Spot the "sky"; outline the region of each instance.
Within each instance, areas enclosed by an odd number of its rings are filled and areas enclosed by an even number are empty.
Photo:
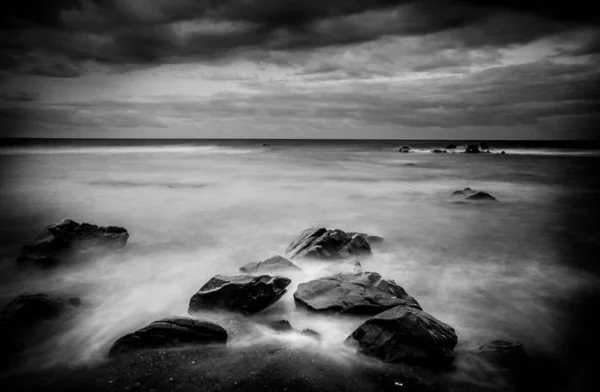
[[[275,138],[460,139],[568,139],[597,138],[600,109],[600,18],[591,1],[572,0],[555,4],[525,1],[426,0],[17,0],[1,2],[0,18],[0,137],[150,138]]]

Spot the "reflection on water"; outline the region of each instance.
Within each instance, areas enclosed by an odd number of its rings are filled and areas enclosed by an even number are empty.
[[[47,291],[81,296],[85,305],[74,327],[50,343],[52,349],[36,355],[37,360],[79,363],[101,360],[115,338],[160,317],[186,314],[190,296],[216,273],[232,274],[243,264],[283,253],[288,245],[304,228],[317,225],[384,236],[385,243],[363,267],[399,282],[430,314],[456,327],[460,347],[475,347],[491,339],[517,339],[524,342],[528,351],[557,355],[566,337],[572,310],[563,303],[597,284],[595,276],[575,263],[581,253],[596,251],[594,223],[578,233],[572,230],[585,219],[597,221],[592,202],[599,188],[593,171],[587,169],[597,158],[442,154],[399,154],[390,148],[298,147],[267,148],[244,146],[239,155],[233,147],[190,148],[123,151],[117,154],[99,154],[86,151],[2,155],[0,204],[5,206],[0,232],[2,265],[0,294],[4,303],[17,294],[29,291]],[[37,233],[43,226],[66,217],[82,222],[126,227],[132,236],[122,254],[98,260],[86,260],[51,271],[18,271],[13,266],[20,244]],[[286,339],[304,344],[305,336],[276,335],[259,325],[267,321],[286,317],[296,329],[310,328],[322,334],[325,351],[345,355],[343,350],[334,350],[361,321],[353,318],[335,318],[296,312],[292,297],[296,284],[317,275],[311,268],[296,277],[282,301],[262,314],[251,318],[251,324],[222,319],[233,331],[232,344],[248,344],[247,332],[256,343],[264,339]],[[467,186],[491,193],[502,202],[496,205],[458,205],[448,202],[450,192]]]

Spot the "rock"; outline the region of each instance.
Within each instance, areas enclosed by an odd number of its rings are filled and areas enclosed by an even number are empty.
[[[358,234],[359,235],[363,236],[371,246],[373,245],[377,245],[383,243],[384,239],[384,238],[379,236],[366,234],[366,233],[353,232],[349,232],[347,233],[349,237],[353,237]]]
[[[66,219],[57,224],[47,226],[29,243],[23,246],[21,255],[17,259],[17,263],[32,263],[42,267],[50,267],[61,263],[65,257],[68,257],[70,252],[75,250],[84,251],[94,250],[98,248],[120,248],[126,245],[129,235],[127,230],[121,227],[112,226],[102,227],[85,223],[80,224],[70,219]]]
[[[448,153],[446,152],[448,151],[444,150],[435,149],[430,152],[434,153]]]
[[[409,153],[411,150],[412,149],[408,146],[403,146],[397,151],[404,153]]]
[[[412,307],[420,308],[418,302],[392,280],[382,278],[380,274],[373,272],[351,274],[344,273],[322,278],[299,284],[298,289],[294,294],[294,298],[297,305],[315,311],[356,314],[376,314],[399,305],[406,305]]]
[[[259,262],[251,262],[239,268],[240,272],[249,274],[252,273],[270,273],[280,271],[301,271],[301,269],[287,259],[281,256],[277,255],[269,258],[263,261]]]
[[[506,154],[505,151],[501,151],[501,154]]]
[[[225,344],[228,337],[227,332],[220,326],[210,322],[197,320],[190,318],[183,317],[179,318],[169,318],[156,321],[143,328],[122,337],[114,343],[109,352],[110,357],[138,350],[177,347],[195,345],[200,345],[214,343]]]
[[[412,167],[417,166],[413,163],[406,163],[404,166]]]
[[[445,149],[448,150],[450,149],[451,150],[457,149],[457,145],[453,144],[450,144],[446,146]]]
[[[260,145],[264,147],[265,146],[269,146],[271,145],[267,143],[264,143]]]
[[[11,358],[18,352],[42,342],[57,332],[57,322],[74,315],[77,307],[81,304],[80,298],[64,298],[41,293],[21,295],[12,300],[0,313],[0,359],[0,368],[11,364]]]
[[[268,326],[275,331],[281,332],[285,332],[292,331],[294,330],[288,320],[283,319],[270,323]]]
[[[457,337],[453,328],[418,308],[401,305],[376,315],[357,328],[346,340],[346,344],[357,348],[359,352],[390,362],[404,362],[427,367],[448,367],[453,361],[454,357],[453,350],[457,343]]]
[[[509,368],[517,368],[523,365],[527,361],[527,357],[523,347],[522,343],[515,341],[494,340],[479,347],[476,353],[479,357],[483,358],[487,361],[500,367]]]
[[[189,306],[189,313],[207,310],[226,310],[248,314],[256,313],[268,307],[278,301],[287,291],[285,288],[291,283],[290,279],[280,276],[273,276],[265,275],[257,276],[243,275],[229,276],[217,275],[210,280],[191,298]]]
[[[452,192],[452,197],[461,201],[497,201],[497,199],[491,195],[485,192],[472,190],[471,188],[465,188],[465,189]]]
[[[468,145],[465,151],[465,153],[479,153],[481,152],[478,145]]]
[[[488,150],[490,149],[489,145],[485,142],[481,142],[480,144],[479,142],[479,148],[482,150]]]
[[[307,336],[311,337],[317,340],[321,340],[321,335],[317,332],[313,330],[309,329],[303,329],[300,333]]]
[[[355,257],[362,257],[371,255],[371,248],[368,241],[361,234],[354,234],[352,237],[340,229],[328,230],[325,228],[312,227],[303,231],[298,238],[291,243],[287,248],[286,253],[290,259],[310,258],[320,260],[334,260],[345,259]]]

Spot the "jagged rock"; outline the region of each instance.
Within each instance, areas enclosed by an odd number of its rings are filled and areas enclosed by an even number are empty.
[[[476,352],[477,356],[483,358],[487,361],[501,367],[510,368],[517,368],[523,365],[527,359],[522,343],[515,341],[494,340],[479,347],[479,348]]]
[[[446,367],[450,365],[454,358],[453,350],[457,343],[457,337],[453,328],[418,308],[401,305],[380,313],[368,320],[355,330],[346,340],[346,344],[355,347],[361,353],[391,362],[405,362],[428,367]]]
[[[457,145],[453,144],[450,144],[446,146],[445,149],[448,150],[448,149],[452,150],[457,149]]]
[[[227,332],[219,325],[209,322],[183,317],[181,318],[170,318],[156,321],[143,328],[119,338],[113,345],[108,353],[110,357],[138,350],[148,349],[165,348],[214,343],[225,344],[228,337]]]
[[[32,263],[42,267],[51,267],[59,264],[66,259],[71,251],[83,251],[112,248],[120,248],[126,245],[129,235],[127,230],[121,227],[112,226],[102,227],[85,223],[80,224],[70,219],[65,219],[57,224],[49,225],[44,228],[31,242],[23,246],[21,254],[16,261],[19,263]]]
[[[467,188],[453,192],[451,196],[455,199],[458,199],[458,201],[497,201],[497,199],[491,195],[485,192],[472,190],[472,189],[467,187]]]
[[[358,234],[359,235],[363,236],[371,246],[373,245],[377,245],[383,243],[384,239],[383,237],[374,235],[370,235],[365,233],[355,232],[347,232],[348,236],[352,237]]]
[[[80,298],[63,298],[41,293],[22,294],[11,301],[0,313],[0,350],[2,354],[0,360],[0,368],[10,364],[12,356],[18,352],[41,342],[56,333],[56,322],[74,315],[77,307],[81,304]]]
[[[412,149],[408,146],[403,146],[397,151],[404,153],[409,153],[411,150]]]
[[[353,274],[343,273],[314,280],[299,284],[298,289],[294,294],[294,298],[297,305],[315,311],[357,314],[375,314],[402,304],[408,306],[420,308],[418,302],[392,280],[382,278],[380,274],[373,272],[366,272]]]
[[[478,145],[468,145],[465,151],[465,153],[479,153],[481,152]]]
[[[270,323],[268,326],[275,331],[279,332],[283,332],[292,331],[294,330],[288,320],[283,319]]]
[[[445,150],[435,149],[430,152],[434,153],[447,153],[447,151]]]
[[[371,255],[371,248],[367,240],[362,235],[358,234],[351,236],[339,229],[331,230],[324,228],[312,227],[303,231],[298,238],[291,243],[287,248],[286,253],[290,259],[310,258],[320,260],[336,260],[357,257],[362,257]]]
[[[239,268],[240,272],[249,274],[250,273],[269,273],[281,271],[301,271],[301,269],[287,259],[281,256],[277,255],[269,258],[263,261],[257,262],[251,262]]]
[[[226,310],[248,314],[256,313],[264,309],[278,301],[287,291],[285,288],[291,283],[290,279],[280,276],[273,276],[265,275],[257,276],[243,275],[229,276],[217,275],[208,281],[190,300],[189,309],[190,313],[206,310]]]

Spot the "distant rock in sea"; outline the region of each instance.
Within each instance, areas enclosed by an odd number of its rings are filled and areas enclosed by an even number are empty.
[[[501,154],[506,154],[505,151],[501,151]]]
[[[305,307],[313,311],[355,314],[376,314],[399,305],[405,305],[420,308],[418,302],[392,280],[382,278],[380,274],[372,272],[354,274],[342,273],[299,284],[294,296],[297,306]]]
[[[476,191],[471,189],[467,187],[462,190],[454,191],[451,196],[458,202],[467,201],[498,201],[497,199],[488,193],[481,191]]]
[[[331,230],[321,227],[312,227],[303,231],[298,238],[291,243],[288,247],[286,253],[290,259],[297,259],[304,258],[320,260],[336,260],[369,256],[372,254],[370,245],[366,238],[360,234],[355,234],[351,237],[345,232],[339,229]]]
[[[434,153],[447,153],[447,151],[445,150],[435,149],[430,152]]]
[[[402,153],[409,153],[411,150],[412,149],[408,146],[402,146],[398,151]]]
[[[248,274],[257,273],[269,273],[287,271],[301,271],[301,269],[284,257],[277,255],[269,258],[263,261],[257,262],[252,262],[240,267],[240,272]]]
[[[78,223],[70,219],[66,219],[56,224],[46,226],[30,243],[23,246],[21,254],[16,261],[21,264],[30,263],[42,267],[51,267],[60,264],[74,251],[95,251],[121,248],[125,245],[129,237],[127,230],[121,227],[112,226],[102,227],[86,223]]]
[[[270,146],[270,144],[264,143],[262,144],[260,145],[262,146]]]
[[[468,145],[465,151],[465,153],[479,153],[481,152],[478,145]]]
[[[228,335],[225,329],[218,325],[210,322],[183,317],[169,318],[156,321],[143,328],[123,336],[114,343],[109,352],[109,356],[112,357],[134,351],[152,349],[177,347],[210,344],[225,344],[227,340]]]
[[[406,163],[404,166],[412,167],[417,166],[413,163]]]
[[[211,279],[191,298],[188,311],[190,314],[205,310],[224,310],[243,313],[247,315],[256,313],[268,307],[276,302],[287,292],[286,287],[292,282],[287,277],[263,275],[259,276],[241,275],[229,276],[217,275]]]
[[[442,368],[451,366],[454,358],[453,350],[457,343],[457,338],[454,328],[438,320],[429,314],[417,308],[404,305],[399,305],[376,315],[368,320],[356,329],[346,340],[346,344],[357,349],[361,353],[390,362],[403,362],[426,367]]]

